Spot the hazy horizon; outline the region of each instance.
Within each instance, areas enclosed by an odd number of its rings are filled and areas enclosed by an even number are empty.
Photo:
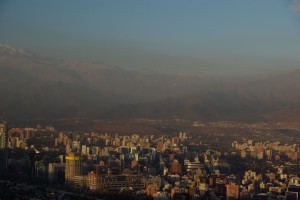
[[[128,1],[124,2],[110,1],[81,2],[77,1],[25,1],[0,1],[0,24],[1,28],[0,43],[8,43],[19,48],[23,48],[35,53],[40,56],[57,57],[69,60],[78,60],[86,62],[98,62],[131,70],[151,70],[166,73],[170,73],[222,75],[259,74],[300,68],[300,38],[299,1],[294,0],[286,1],[275,0],[269,1],[242,1],[232,0],[228,1],[190,1],[185,3],[178,1]]]
[[[254,121],[298,121],[300,117],[299,113],[300,97],[300,0],[255,0],[247,1],[233,0],[223,1],[209,0],[184,2],[175,0],[157,1],[130,0],[126,1],[62,1],[16,0],[0,2],[0,43],[6,43],[11,45],[0,46],[0,90],[4,94],[0,100],[0,113],[9,113],[10,118],[30,119],[48,117],[52,119],[59,118],[81,117],[118,119],[153,118],[171,118],[175,116],[187,119]]]

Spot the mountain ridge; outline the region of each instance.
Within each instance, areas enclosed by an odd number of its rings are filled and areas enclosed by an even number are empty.
[[[13,118],[24,117],[22,118],[47,117],[51,118],[60,117],[74,117],[81,116],[95,118],[110,118],[115,119],[147,117],[156,118],[166,118],[176,116],[192,119],[215,120],[300,120],[300,111],[297,107],[300,99],[300,70],[257,77],[214,77],[203,75],[174,75],[155,72],[125,70],[120,67],[107,65],[102,63],[89,63],[74,61],[66,61],[58,58],[40,57],[24,49],[14,47],[8,44],[0,44],[0,91],[4,94],[0,99],[0,112],[6,112]]]

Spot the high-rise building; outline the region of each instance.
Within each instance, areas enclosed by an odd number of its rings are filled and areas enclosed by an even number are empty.
[[[83,158],[79,153],[75,153],[71,152],[66,157],[65,177],[65,181],[68,185],[68,183],[73,183],[74,179],[75,176],[79,176],[82,175],[82,162]]]
[[[232,182],[232,183],[226,185],[226,195],[227,199],[229,198],[234,199],[238,199],[239,197],[239,185],[236,184]]]
[[[180,163],[176,160],[174,160],[170,165],[170,172],[174,174],[181,174],[182,172],[182,167]]]
[[[4,175],[6,173],[7,167],[7,145],[6,147],[7,141],[7,130],[6,123],[1,121],[0,122],[0,175]]]
[[[0,149],[5,149],[6,145],[6,124],[5,122],[1,122],[0,120]]]
[[[50,183],[63,183],[65,174],[65,163],[49,163],[48,168],[48,179]]]

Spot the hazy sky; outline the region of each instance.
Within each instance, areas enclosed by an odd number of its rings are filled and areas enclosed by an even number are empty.
[[[81,60],[96,61],[129,69],[150,69],[165,72],[223,74],[240,73],[255,73],[264,72],[269,69],[278,70],[289,68],[300,68],[300,3],[294,0],[161,0],[92,0],[88,1],[62,0],[12,0],[6,1],[0,0],[0,43],[9,43],[15,46],[27,49],[39,55]]]

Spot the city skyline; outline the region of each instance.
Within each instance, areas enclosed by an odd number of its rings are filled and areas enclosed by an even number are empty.
[[[0,174],[0,197],[6,199],[19,196],[26,197],[37,197],[42,200],[51,197],[81,199],[97,199],[101,198],[112,199],[130,199],[175,200],[179,199],[194,200],[199,200],[212,198],[244,200],[255,199],[281,199],[285,200],[298,199],[300,192],[299,163],[299,129],[283,124],[219,122],[210,122],[198,121],[192,123],[186,120],[138,120],[133,123],[154,129],[147,131],[133,128],[129,130],[117,131],[117,124],[109,131],[102,126],[97,129],[91,129],[84,131],[79,126],[75,132],[64,129],[58,129],[52,125],[43,125],[39,124],[35,127],[22,128],[18,127],[10,128],[7,133],[8,141],[8,172]],[[27,190],[34,187],[33,191]]]
[[[192,0],[188,1],[172,0],[129,0],[125,1],[107,0],[80,1],[76,0],[26,0],[0,0],[0,199],[67,199],[105,199],[109,200],[126,199],[149,200],[300,200],[300,4],[300,0],[218,0]]]

